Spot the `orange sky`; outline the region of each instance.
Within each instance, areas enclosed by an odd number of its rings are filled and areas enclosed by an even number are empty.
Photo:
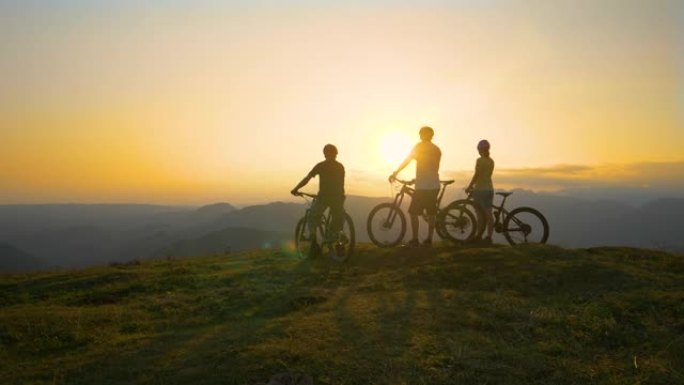
[[[512,170],[554,170],[562,180],[578,177],[559,165],[582,165],[603,172],[583,174],[582,179],[604,179],[607,172],[651,163],[678,164],[684,160],[684,126],[682,122],[682,46],[677,16],[683,13],[675,1],[644,2],[630,0],[593,2],[486,1],[428,2],[402,2],[402,6],[388,6],[382,2],[355,5],[254,2],[203,3],[193,6],[184,1],[91,5],[86,2],[19,2],[0,5],[0,100],[0,203],[94,202],[202,203],[216,201],[247,203],[289,199],[287,193],[322,156],[321,149],[328,142],[336,144],[347,170],[348,191],[353,194],[386,195],[386,178],[417,139],[418,127],[430,124],[436,131],[435,142],[443,149],[442,174],[466,178],[475,161],[477,141],[486,137],[492,144],[492,154],[503,177]],[[525,187],[526,178],[502,178],[501,187]]]

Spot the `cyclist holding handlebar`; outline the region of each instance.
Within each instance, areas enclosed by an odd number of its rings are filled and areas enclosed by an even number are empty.
[[[307,224],[309,231],[311,241],[310,256],[315,258],[320,252],[320,246],[316,238],[316,230],[320,223],[322,214],[326,208],[330,207],[331,223],[331,230],[330,234],[338,234],[342,229],[344,218],[344,207],[345,193],[344,188],[345,170],[343,165],[336,160],[338,152],[337,148],[331,144],[326,144],[323,149],[325,160],[315,165],[311,171],[297,185],[291,192],[292,195],[299,196],[300,194],[299,189],[305,186],[314,176],[319,176],[319,190],[318,197],[314,202],[309,220]]]
[[[466,190],[467,194],[472,194],[473,200],[484,210],[484,223],[479,226],[486,226],[487,236],[482,240],[486,244],[491,244],[494,227],[494,219],[492,211],[493,204],[494,190],[492,180],[492,175],[494,167],[494,162],[490,155],[490,143],[483,139],[477,144],[477,149],[480,156],[477,160],[474,174]],[[478,234],[482,233],[484,229],[480,227]]]
[[[416,247],[420,245],[418,238],[418,231],[419,225],[418,216],[424,212],[427,214],[428,230],[428,235],[422,244],[427,247],[431,247],[435,224],[435,217],[437,210],[436,200],[440,189],[439,168],[441,157],[441,149],[431,142],[434,135],[434,131],[431,127],[425,126],[418,131],[421,141],[415,145],[410,154],[390,176],[388,181],[393,182],[396,178],[397,174],[405,168],[412,160],[416,160],[415,192],[408,210],[410,217],[412,234],[412,238],[407,245],[412,247]]]

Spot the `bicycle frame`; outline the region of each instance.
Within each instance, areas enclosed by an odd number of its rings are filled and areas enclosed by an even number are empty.
[[[407,181],[396,179],[396,181],[402,184],[400,191],[394,196],[393,206],[400,209],[404,199],[405,195],[413,196],[415,192],[415,189],[409,186],[414,184],[416,181]],[[436,204],[438,211],[439,211],[442,199],[445,193],[446,187],[451,183],[440,183],[441,187],[435,204]],[[384,225],[388,228],[392,226],[398,214],[398,210],[393,210],[387,218],[387,219]]]
[[[507,196],[504,196],[500,205],[498,206],[492,204],[492,213],[494,217],[494,224],[493,222],[494,229],[497,233],[501,233],[503,230],[503,220],[509,213],[504,207]]]
[[[306,225],[310,235],[314,233],[309,227],[311,211],[313,206],[319,197],[316,195],[305,193],[300,193],[300,196],[306,200],[309,205],[305,211]],[[319,224],[322,228],[322,236],[327,239],[330,227],[331,216],[326,214],[329,209],[325,209],[321,214],[321,220]],[[311,198],[310,202],[307,198]]]
[[[394,207],[400,208],[406,194],[412,197],[416,190],[410,187],[409,186],[410,182],[400,181],[403,185],[399,192],[395,195],[393,203]],[[398,210],[393,210],[387,218],[385,222],[384,226],[390,228],[393,224],[398,214]]]
[[[503,233],[503,222],[510,212],[504,208],[505,203],[509,195],[502,195],[502,200],[500,205],[492,205],[492,214],[494,218],[493,226],[496,233]],[[528,226],[520,222],[517,218],[513,217],[512,220],[515,224],[519,226],[525,231]],[[472,199],[472,193],[468,195],[468,199]]]

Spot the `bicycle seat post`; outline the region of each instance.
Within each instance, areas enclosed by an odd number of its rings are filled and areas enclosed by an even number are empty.
[[[445,193],[446,187],[448,185],[444,184],[441,184],[441,188],[438,196],[436,202],[435,202],[438,208],[439,208],[439,206]]]
[[[506,200],[510,194],[501,194],[502,196],[502,201],[500,207],[503,210],[505,203]]]

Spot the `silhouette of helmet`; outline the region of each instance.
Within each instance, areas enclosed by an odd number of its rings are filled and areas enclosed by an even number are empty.
[[[331,144],[326,144],[323,149],[324,156],[327,158],[336,156],[338,153],[337,147]]]
[[[480,150],[489,150],[490,148],[490,143],[486,140],[484,139],[478,142],[477,149]]]
[[[419,134],[421,138],[430,139],[432,139],[434,135],[434,131],[431,127],[427,126],[423,126],[419,131]]]

